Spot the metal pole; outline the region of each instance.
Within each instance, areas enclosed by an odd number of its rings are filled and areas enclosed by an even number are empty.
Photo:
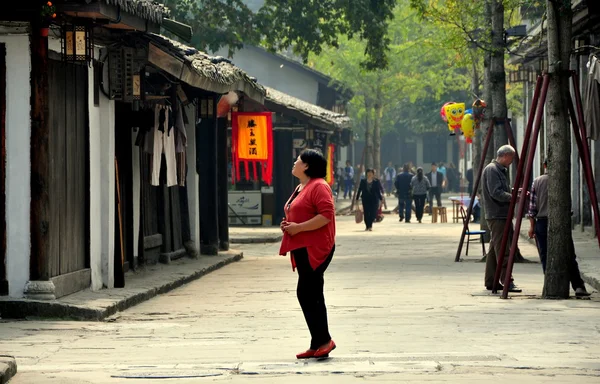
[[[467,218],[464,223],[462,232],[457,252],[455,259],[455,262],[459,262],[469,221],[472,213],[474,202],[480,182],[483,170],[488,149],[491,139],[493,135],[493,129],[496,120],[492,119],[486,135],[484,146],[482,151],[482,155],[478,170],[477,177],[473,186],[473,190],[470,197],[470,200],[466,215]]]
[[[492,288],[492,293],[497,293],[497,287],[503,264],[508,240],[514,215],[514,210],[520,186],[524,185],[519,202],[519,213],[517,217],[517,224],[520,231],[520,219],[523,215],[524,203],[527,190],[525,184],[530,178],[536,146],[540,128],[544,105],[549,84],[549,76],[544,76],[542,85],[542,77],[538,77],[530,114],[522,148],[522,153],[527,152],[527,167],[525,167],[525,155],[519,160],[517,174],[512,192],[511,200],[504,230],[499,254],[496,255],[497,259],[497,265]],[[511,263],[517,248],[515,243],[518,239],[517,230],[515,229],[512,240],[511,250],[507,272],[508,281],[510,282],[512,268]],[[524,167],[526,169],[524,179],[523,172]],[[504,291],[508,289],[505,282]],[[536,100],[538,101],[537,108],[535,104]],[[541,83],[541,96],[540,95],[540,85]],[[531,134],[533,129],[533,137]]]
[[[578,96],[578,86],[575,87],[577,108],[580,115],[581,127],[578,127],[577,119],[573,105],[572,99],[569,94],[569,101],[568,105],[571,116],[575,138],[580,152],[583,156],[581,159],[585,173],[588,190],[592,206],[597,239],[600,247],[600,235],[599,230],[600,222],[597,193],[591,168],[591,162],[589,150],[585,141],[585,136],[580,134],[581,133],[585,134],[586,130],[584,126],[583,111],[581,101]]]

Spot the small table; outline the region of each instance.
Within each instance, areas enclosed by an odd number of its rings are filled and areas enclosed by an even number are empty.
[[[460,221],[460,217],[459,210],[461,205],[466,206],[470,203],[470,196],[452,196],[448,198],[452,203],[453,213],[453,223],[457,223]],[[474,206],[478,204],[478,199],[479,198],[475,197]]]

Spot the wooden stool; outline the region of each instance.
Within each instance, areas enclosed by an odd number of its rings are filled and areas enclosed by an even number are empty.
[[[439,208],[440,219],[440,223],[447,223],[447,212],[446,207],[439,207],[438,210]]]
[[[446,207],[433,207],[432,218],[432,223],[437,223],[438,221],[438,215],[440,219],[440,223],[447,223],[447,212]]]

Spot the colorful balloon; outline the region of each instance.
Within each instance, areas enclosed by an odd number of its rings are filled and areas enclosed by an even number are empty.
[[[475,122],[474,118],[472,114],[465,114],[461,123],[461,130],[463,134],[465,137],[467,143],[470,144],[473,142],[474,132],[475,126]]]
[[[445,107],[448,105],[456,103],[454,102],[447,102],[442,106],[440,111],[440,115],[442,119],[445,123],[448,123],[448,120],[446,114]]]
[[[444,106],[445,114],[448,120],[448,125],[454,129],[461,128],[461,122],[463,119],[465,112],[465,103],[455,103]]]

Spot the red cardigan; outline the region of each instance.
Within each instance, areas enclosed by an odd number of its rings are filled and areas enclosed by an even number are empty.
[[[309,220],[319,214],[330,220],[328,224],[316,230],[299,233],[293,236],[284,232],[280,250],[280,255],[285,256],[289,252],[302,248],[307,248],[310,265],[314,270],[326,260],[335,244],[335,206],[331,189],[324,179],[319,178],[317,179],[311,179],[291,203],[292,195],[285,204],[284,209],[287,221],[300,224]],[[292,254],[291,257],[292,267],[295,271],[295,262]]]

